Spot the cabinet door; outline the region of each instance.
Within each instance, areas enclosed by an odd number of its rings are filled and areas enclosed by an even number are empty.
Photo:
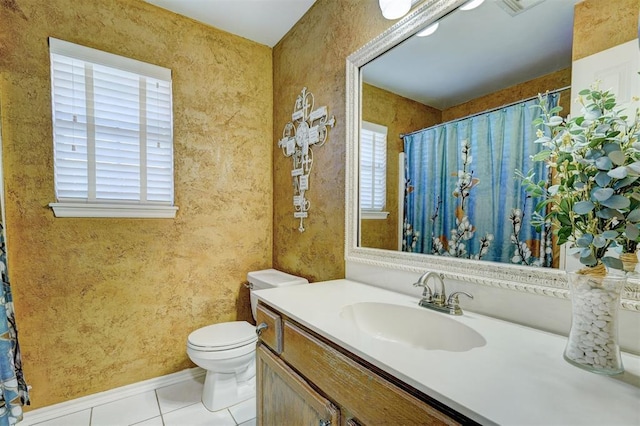
[[[327,400],[315,391],[287,365],[276,357],[264,345],[259,345],[257,349],[257,425],[262,426],[302,425],[315,426],[337,426],[341,423],[338,409]]]
[[[457,425],[457,421],[414,397],[316,338],[286,319],[284,325],[284,349],[282,358],[322,391],[327,393],[338,404],[350,412],[364,425]]]

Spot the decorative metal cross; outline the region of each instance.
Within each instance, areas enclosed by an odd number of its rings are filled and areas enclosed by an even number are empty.
[[[328,118],[327,106],[323,106],[314,110],[314,95],[304,87],[296,100],[292,120],[285,125],[282,138],[277,144],[282,149],[285,156],[293,158],[293,167],[292,172],[294,193],[293,197],[294,217],[300,219],[298,230],[304,232],[303,220],[307,217],[311,202],[305,198],[305,193],[309,188],[309,177],[313,162],[313,155],[312,146],[319,147],[325,143],[328,133],[328,127],[335,126],[335,117]]]

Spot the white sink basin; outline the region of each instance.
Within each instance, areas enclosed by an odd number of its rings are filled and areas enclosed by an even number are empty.
[[[455,352],[462,352],[486,345],[486,341],[478,332],[464,324],[442,313],[438,313],[421,307],[412,307],[383,303],[363,302],[344,306],[341,312],[341,318],[352,323],[359,330],[379,340],[394,342],[428,350],[439,350]]]

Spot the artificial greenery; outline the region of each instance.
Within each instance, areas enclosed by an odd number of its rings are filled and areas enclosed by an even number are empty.
[[[601,90],[596,83],[590,89],[582,90],[577,101],[583,106],[582,115],[566,120],[557,115],[561,107],[548,109],[546,95],[539,95],[542,116],[533,123],[538,127],[536,143],[542,144],[543,149],[533,157],[533,161],[545,161],[550,169],[551,181],[545,179],[536,182],[533,171],[526,176],[519,173],[526,191],[533,197],[543,197],[536,207],[538,213],[535,224],[538,228],[551,221],[559,245],[571,243],[571,252],[579,252],[581,264],[592,267],[602,264],[617,269],[623,269],[619,259],[610,255],[609,249],[614,248],[623,253],[635,253],[640,237],[640,145],[638,138],[640,127],[640,117],[637,110],[632,118],[624,115],[624,109],[617,108],[615,94]]]

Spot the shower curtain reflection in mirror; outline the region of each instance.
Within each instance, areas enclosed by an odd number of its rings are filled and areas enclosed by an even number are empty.
[[[531,159],[540,149],[532,122],[541,115],[537,98],[462,119],[445,123],[404,136],[405,166],[405,211],[403,245],[404,251],[536,266],[553,266],[552,239],[548,227],[535,228],[531,223],[536,204],[541,200],[528,198],[516,174],[516,170],[526,173],[534,167],[537,176],[547,176],[543,163],[534,163]],[[557,105],[559,94],[549,94],[551,106]]]

